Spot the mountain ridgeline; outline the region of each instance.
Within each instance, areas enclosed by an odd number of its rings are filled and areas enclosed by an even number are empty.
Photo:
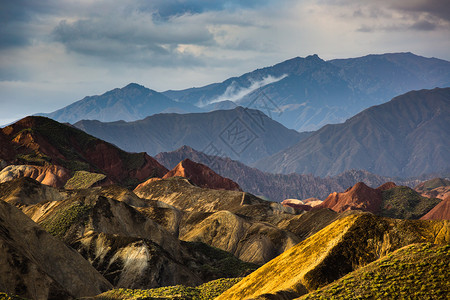
[[[122,120],[127,121],[132,121],[145,118],[150,115],[165,112],[176,112],[180,113],[193,112],[198,112],[202,110],[188,103],[179,103],[167,97],[160,93],[137,84],[132,83],[120,89],[116,88],[101,95],[92,96],[88,96],[70,105],[51,113],[43,113],[38,115],[48,117],[60,122],[74,123],[82,119],[103,121],[105,122]]]
[[[121,121],[105,123],[85,120],[75,123],[74,126],[94,136],[114,144],[127,151],[134,152],[146,151],[149,155],[154,155],[160,152],[172,151],[184,145],[188,145],[194,148],[211,155],[227,156],[248,163],[252,163],[259,159],[273,154],[296,143],[309,134],[299,133],[294,130],[287,129],[258,110],[248,109],[238,107],[232,110],[222,110],[205,113],[181,114],[157,114],[138,121],[130,122]]]
[[[220,83],[214,83],[206,86],[181,90],[171,90],[160,93],[133,83],[123,88],[111,90],[102,95],[86,97],[64,108],[48,114],[40,114],[62,122],[74,123],[82,119],[98,120],[106,122],[123,120],[128,121],[136,121],[157,113],[175,112],[180,113],[209,111],[220,109],[232,109],[236,104],[242,106],[263,111],[267,115],[289,128],[301,131],[314,131],[327,124],[339,123],[368,107],[382,103],[400,94],[413,90],[450,86],[450,62],[434,58],[427,58],[408,53],[392,53],[377,55],[368,55],[363,57],[325,61],[315,54],[304,58],[296,57],[271,66],[255,70],[237,77],[230,78]]]
[[[349,119],[345,123],[325,126],[297,144],[270,157],[262,159],[254,165],[261,170],[285,174],[293,172],[304,174],[310,173],[319,176],[333,176],[350,169],[363,169],[376,174],[405,177],[418,176],[428,173],[447,171],[450,166],[450,107],[450,88],[437,88],[432,90],[412,91],[397,97],[386,103],[369,108]]]

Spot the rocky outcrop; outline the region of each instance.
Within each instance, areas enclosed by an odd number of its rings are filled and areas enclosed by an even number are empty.
[[[26,177],[32,178],[43,184],[59,188],[64,186],[67,181],[70,177],[70,171],[60,166],[52,165],[41,166],[25,165],[11,165],[6,167],[0,171],[0,183],[12,180],[17,178]]]
[[[190,285],[198,285],[202,283],[202,279],[185,265],[181,256],[173,256],[151,240],[134,237],[91,232],[85,235],[71,244],[71,246],[87,259],[103,276],[117,288],[140,289],[147,289],[157,287],[181,284]]]
[[[244,261],[260,264],[264,264],[293,246],[300,241],[296,236],[289,232],[280,229],[273,225],[266,223],[253,221],[227,211],[220,211],[206,217],[200,221],[196,218],[192,218],[184,223],[195,221],[189,227],[185,223],[180,234],[180,238],[187,241],[202,242],[212,246],[226,251]]]
[[[4,201],[0,201],[0,284],[2,291],[31,299],[70,299],[82,297],[93,296],[112,288],[111,284],[104,278],[80,255],[69,248],[62,242],[45,231],[16,208]]]
[[[67,198],[68,194],[66,191],[57,189],[52,187],[40,184],[38,181],[28,177],[23,177],[6,182],[0,184],[0,200],[4,201],[19,207],[33,205],[41,202],[50,201],[59,201]]]
[[[284,206],[291,207],[296,209],[308,211],[312,209],[312,206],[308,204],[304,204],[306,203],[301,200],[295,199],[286,199],[281,202],[281,204]],[[321,200],[320,203],[322,202]]]
[[[257,204],[264,203],[264,201],[250,194],[244,192],[238,191],[220,190],[201,188],[194,185],[187,179],[180,177],[172,177],[170,178],[154,181],[146,185],[138,187],[134,191],[136,195],[142,198],[161,201],[174,206],[180,209],[188,211],[202,211],[207,212],[223,210],[234,210],[239,208],[245,204]]]
[[[324,200],[322,204],[315,207],[320,208],[329,208],[337,212],[343,212],[349,210],[361,210],[376,213],[380,210],[380,206],[382,202],[381,190],[374,189],[369,187],[363,183],[359,182],[352,187],[348,189],[342,193],[335,192],[331,194]]]

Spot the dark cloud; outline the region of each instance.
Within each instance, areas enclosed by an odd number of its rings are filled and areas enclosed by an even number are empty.
[[[173,23],[155,24],[149,15],[137,14],[122,19],[108,18],[81,20],[71,23],[62,20],[54,30],[53,35],[55,39],[63,44],[69,52],[74,52],[84,55],[97,57],[114,62],[123,62],[148,63],[155,65],[171,65],[179,63],[185,64],[197,64],[201,63],[191,53],[184,53],[177,48],[180,44],[197,45],[213,44],[213,36],[205,27],[192,24],[181,24]]]
[[[420,0],[416,1],[404,0],[398,1],[389,1],[393,8],[409,12],[424,13],[428,13],[444,20],[450,21],[450,1],[446,0]]]
[[[430,31],[435,30],[438,26],[435,24],[425,20],[414,23],[410,28],[411,29],[421,31]]]
[[[0,0],[0,49],[4,49],[29,45],[34,37],[39,34],[38,30],[32,26],[32,22],[36,20],[39,15],[41,17],[50,14],[55,13],[57,5],[51,1],[16,0],[12,1],[6,0]]]

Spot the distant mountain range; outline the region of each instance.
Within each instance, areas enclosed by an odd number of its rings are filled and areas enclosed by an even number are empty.
[[[255,168],[252,168],[238,161],[235,161],[225,157],[220,157],[208,155],[187,146],[183,146],[175,151],[169,152],[163,152],[156,155],[154,158],[167,168],[172,170],[181,160],[188,159],[207,165],[220,175],[229,178],[239,184],[243,190],[259,196],[265,197],[273,201],[281,201],[288,198],[304,199],[314,197],[321,199],[325,199],[330,193],[337,191],[343,191],[348,188],[361,181],[372,187],[376,187],[388,181],[394,181],[399,185],[405,185],[412,186],[416,185],[419,181],[414,179],[408,180],[390,178],[377,175],[361,170],[348,170],[336,176],[324,178],[316,177],[312,175],[300,174],[275,174],[263,172]]]
[[[188,145],[211,155],[230,157],[248,163],[252,163],[264,157],[271,155],[292,145],[306,137],[309,133],[300,133],[286,128],[259,111],[238,107],[232,110],[220,110],[207,113],[179,114],[157,114],[138,121],[130,122],[121,121],[106,123],[85,120],[75,123],[74,126],[92,135],[116,145],[122,149],[131,152],[146,152],[150,155],[154,155],[160,152],[172,151],[184,145]]]
[[[148,116],[163,112],[170,113],[176,113],[199,112],[203,110],[187,103],[180,103],[173,100],[160,93],[137,84],[132,83],[120,89],[116,88],[101,95],[86,97],[70,105],[51,113],[42,113],[37,115],[48,117],[60,122],[74,123],[80,120],[97,120],[106,122],[122,120],[127,121],[132,121],[144,118]]]
[[[411,90],[450,86],[450,62],[434,58],[427,58],[408,53],[395,53],[391,54],[371,55],[358,58],[343,59],[324,61],[315,54],[304,58],[297,57],[272,66],[260,69],[207,86],[176,91],[172,90],[160,93],[133,83],[121,89],[115,89],[99,96],[90,96],[49,114],[40,114],[62,122],[74,123],[84,119],[106,121],[135,121],[158,113],[177,112],[175,113],[202,112],[220,109],[232,109],[237,105],[259,110],[288,128],[303,131],[316,130],[327,124],[341,122],[366,108],[385,102],[394,97]]]
[[[397,97],[387,103],[369,108],[351,118],[342,124],[330,125],[325,126],[297,144],[270,157],[261,160],[254,165],[261,170],[285,174],[295,172],[302,174],[313,174],[317,176],[333,176],[350,169],[363,169],[372,173],[393,176],[407,177],[448,170],[450,166],[450,103],[450,88],[437,88],[432,90],[413,91]]]

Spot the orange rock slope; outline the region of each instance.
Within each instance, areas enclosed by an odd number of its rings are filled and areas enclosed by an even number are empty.
[[[194,184],[200,187],[205,188],[224,190],[242,191],[238,184],[231,180],[227,178],[221,176],[216,173],[208,167],[202,164],[194,162],[188,159],[185,159],[179,163],[176,167],[164,175],[162,178],[165,179],[172,177],[183,177],[187,178]],[[159,179],[152,178],[137,186],[136,189],[140,188]]]
[[[34,179],[39,182],[43,184],[59,188],[64,186],[64,185],[70,177],[70,171],[62,167],[54,165],[39,166],[27,165],[12,165],[6,167],[0,171],[0,183],[12,180],[17,178],[24,177],[28,177]]]
[[[349,210],[362,210],[374,213],[378,212],[380,210],[380,206],[382,202],[382,196],[381,191],[393,187],[392,183],[386,183],[376,189],[371,188],[362,182],[359,182],[342,193],[335,192],[329,195],[320,205],[316,206],[318,208],[329,208],[337,212],[343,212]]]

